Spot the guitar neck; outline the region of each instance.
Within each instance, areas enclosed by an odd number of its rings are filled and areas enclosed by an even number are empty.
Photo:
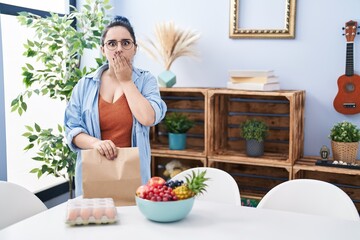
[[[353,54],[354,46],[353,42],[347,43],[346,56],[346,65],[345,74],[346,76],[350,76],[354,75],[354,59]]]

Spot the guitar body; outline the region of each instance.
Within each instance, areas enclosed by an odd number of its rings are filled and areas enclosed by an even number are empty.
[[[340,76],[337,83],[338,85],[338,92],[333,102],[333,105],[336,111],[343,114],[355,114],[360,113],[360,76],[355,74],[351,76],[344,75]]]

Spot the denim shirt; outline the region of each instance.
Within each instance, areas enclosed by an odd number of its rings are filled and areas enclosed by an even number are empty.
[[[106,64],[99,68],[93,73],[86,76],[80,80],[74,88],[70,99],[65,110],[64,123],[67,142],[70,148],[77,153],[77,157],[75,169],[75,195],[78,196],[82,195],[82,172],[81,149],[74,145],[72,141],[74,137],[80,133],[85,133],[96,138],[101,139],[101,133],[99,120],[98,101],[102,73],[110,66]],[[141,93],[150,103],[155,113],[155,120],[153,125],[158,124],[165,116],[167,109],[165,102],[161,99],[158,85],[155,77],[147,71],[133,68],[132,78],[136,86]],[[139,147],[140,165],[142,183],[145,184],[151,176],[150,165],[151,159],[151,155],[149,135],[150,126],[143,126],[133,115],[132,136],[131,143],[133,147]]]

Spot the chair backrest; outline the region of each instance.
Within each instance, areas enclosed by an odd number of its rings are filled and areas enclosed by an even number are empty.
[[[355,220],[359,221],[359,215],[354,204],[348,195],[340,188],[330,183],[318,180],[308,179],[297,179],[293,180],[287,181],[278,185],[272,189],[262,198],[257,207],[259,208],[274,209],[288,211],[311,214],[336,217],[349,220]]]
[[[205,183],[208,185],[204,194],[197,196],[196,199],[206,201],[212,201],[225,203],[237,205],[241,205],[241,201],[239,189],[237,184],[234,178],[228,173],[220,169],[207,167],[199,167],[193,168],[181,172],[172,178],[172,180],[185,180],[185,176],[191,175],[193,171],[197,172],[206,170],[206,177],[211,178]]]
[[[30,191],[23,187],[13,183],[2,181],[0,181],[0,210],[1,214],[0,221],[0,229],[4,228],[12,224],[29,217],[46,210],[47,208],[43,202],[35,195]]]

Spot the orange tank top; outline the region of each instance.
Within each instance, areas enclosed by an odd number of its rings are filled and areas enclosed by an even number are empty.
[[[116,102],[112,103],[106,102],[99,94],[99,118],[100,122],[101,138],[104,140],[112,140],[117,147],[131,147],[131,136],[133,120],[131,111],[130,109],[125,95],[123,94]]]

